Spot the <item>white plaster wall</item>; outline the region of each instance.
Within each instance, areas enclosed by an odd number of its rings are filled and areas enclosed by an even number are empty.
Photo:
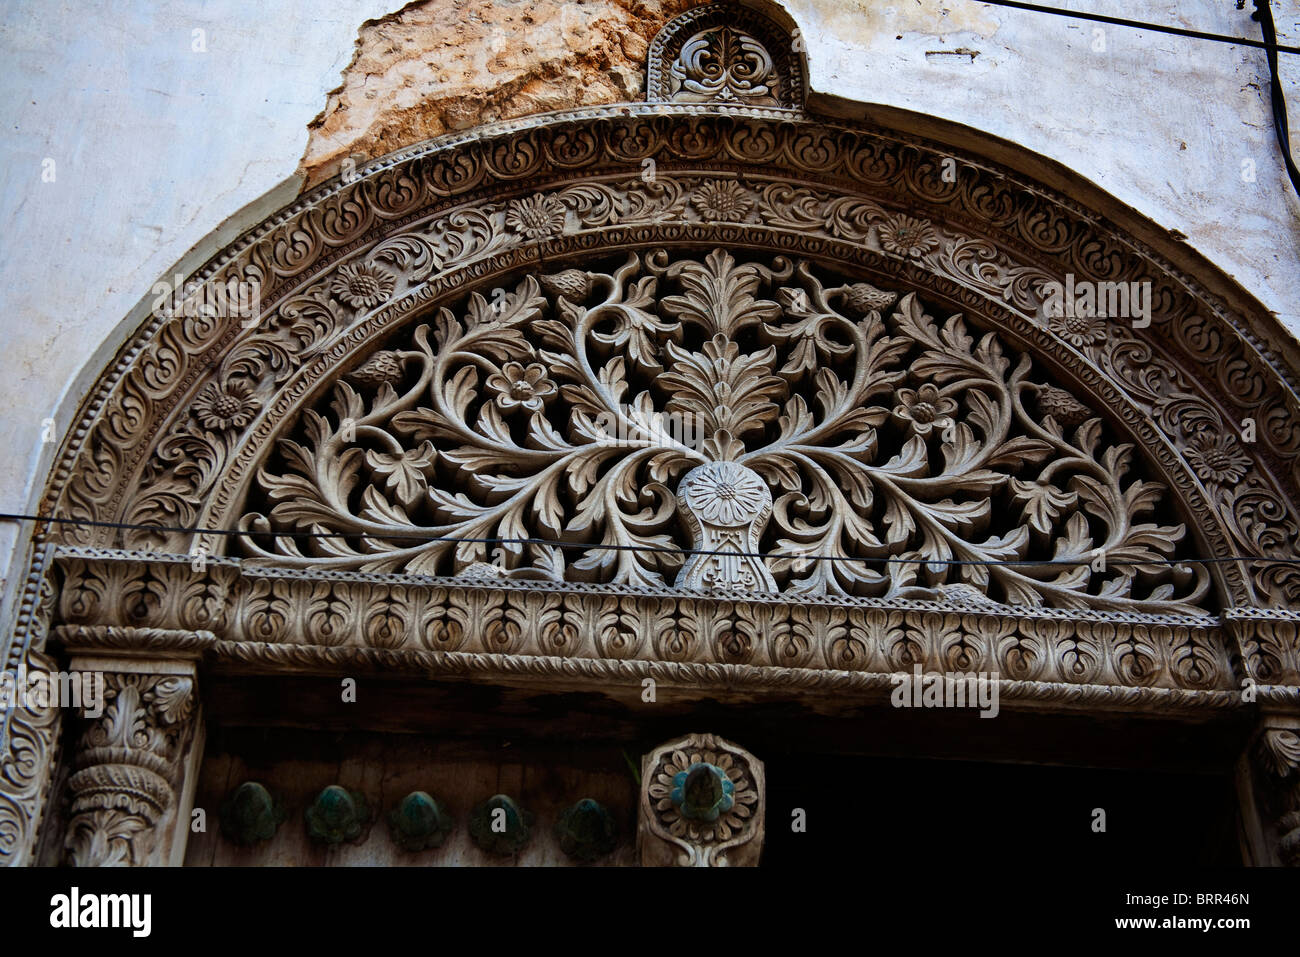
[[[979,3],[902,0],[784,0],[808,39],[810,86],[816,91],[943,117],[1014,142],[1064,164],[1162,226],[1177,231],[1272,310],[1292,333],[1300,336],[1300,200],[1288,181],[1274,132],[1265,51]],[[1254,0],[1239,12],[1230,0],[1039,0],[1045,5],[1258,40],[1260,27],[1250,19]],[[1289,106],[1292,154],[1300,163],[1300,55],[1281,54],[1280,71]],[[1271,0],[1280,43],[1300,47],[1300,0]],[[1243,180],[1243,162],[1253,163],[1254,182]]]
[[[295,196],[301,183],[293,174],[307,142],[307,129],[351,58],[360,23],[400,5],[388,0],[313,0],[306,2],[103,0],[5,0],[0,14],[0,342],[0,512],[29,512],[80,397],[130,331],[144,320],[144,300],[153,284],[229,218],[227,235],[194,251],[186,268],[195,268],[224,242]],[[8,566],[18,528],[0,521],[0,561]],[[54,160],[55,182],[42,181],[45,159]],[[206,52],[195,52],[195,30],[201,30]],[[6,574],[7,598],[15,583]]]
[[[178,263],[192,269],[242,229],[291,199],[300,186],[293,174],[307,142],[307,124],[320,112],[350,59],[360,23],[400,8],[401,0],[189,0],[167,3],[7,1],[0,13],[0,147],[0,336],[0,511],[31,509],[57,446],[41,439],[48,418],[59,437],[84,390],[143,316],[151,285]],[[1105,26],[1105,52],[1095,50],[1094,24],[960,0],[786,0],[806,39],[813,91],[932,114],[987,131],[1069,166],[1163,226],[1180,231],[1270,308],[1294,332],[1300,332],[1300,202],[1287,183],[1273,135],[1263,51]],[[1056,0],[1060,6],[1258,38],[1258,26],[1225,0]],[[1300,57],[1283,55],[1284,77],[1300,156]],[[1273,1],[1283,43],[1300,44],[1300,0]],[[0,522],[0,562],[15,548],[16,527]],[[1242,160],[1255,162],[1255,183],[1242,181]],[[194,30],[205,30],[206,53],[193,50]],[[41,181],[46,158],[55,161],[55,182]]]

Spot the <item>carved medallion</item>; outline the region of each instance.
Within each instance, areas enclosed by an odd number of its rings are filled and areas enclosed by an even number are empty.
[[[738,746],[711,734],[692,734],[660,746],[643,758],[638,840],[642,865],[656,866],[671,865],[704,867],[757,865],[764,833],[764,775],[762,762]]]

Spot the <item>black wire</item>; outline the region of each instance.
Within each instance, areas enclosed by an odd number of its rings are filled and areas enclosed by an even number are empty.
[[[1278,69],[1276,50],[1276,31],[1268,0],[1255,0],[1255,11],[1251,17],[1260,23],[1261,31],[1268,46],[1266,52],[1270,75],[1270,96],[1276,135],[1288,176],[1296,193],[1300,196],[1300,172],[1291,156],[1287,109]]]
[[[1070,10],[1016,0],[980,0],[993,5],[1116,25],[1192,38],[1265,49],[1273,51],[1300,55],[1300,47],[1277,45],[1275,34],[1270,37],[1266,32],[1264,41],[1240,37],[1230,36],[1080,11]]]
[[[390,534],[347,532],[205,529],[183,526],[161,526],[0,513],[0,520],[46,522],[118,529],[225,536],[312,538],[361,538],[403,541],[417,540],[429,543],[512,544],[528,544],[564,548],[663,553],[684,556],[716,556],[800,559],[806,561],[844,561],[868,563],[961,566],[1050,566],[1075,567],[1092,564],[1095,559],[1067,560],[981,560],[863,557],[773,552],[768,553],[640,545],[623,545],[526,538],[426,536],[419,531]],[[1300,564],[1300,558],[1280,558],[1264,556],[1228,556],[1215,558],[1150,559],[1107,562],[1108,567],[1262,562],[1284,564]],[[382,554],[375,554],[367,558],[382,559]]]

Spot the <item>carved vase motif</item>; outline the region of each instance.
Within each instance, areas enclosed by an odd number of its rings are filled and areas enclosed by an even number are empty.
[[[691,469],[679,484],[677,496],[680,511],[693,537],[695,553],[685,561],[676,580],[677,587],[692,588],[728,587],[752,590],[777,591],[777,585],[758,554],[760,537],[771,515],[772,497],[768,486],[758,474],[746,467],[733,462],[714,462]]]

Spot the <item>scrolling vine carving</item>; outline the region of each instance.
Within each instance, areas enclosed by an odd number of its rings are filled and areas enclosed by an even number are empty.
[[[1162,485],[1143,478],[1131,445],[1112,439],[1101,419],[1026,355],[1009,351],[995,333],[972,330],[961,315],[935,319],[918,299],[859,282],[835,282],[803,260],[739,261],[726,250],[675,258],[663,249],[630,256],[608,272],[573,269],[522,279],[493,305],[480,294],[376,353],[336,384],[330,408],[307,413],[298,435],[280,441],[281,460],[258,474],[270,513],[249,512],[240,523],[247,551],[274,564],[448,575],[493,557],[503,570],[531,567],[541,577],[659,586],[673,573],[679,585],[912,598],[963,590],[1006,604],[1184,613],[1199,611],[1210,587],[1204,570],[1174,563],[1186,529],[1167,520]],[[591,546],[571,565],[555,546],[506,542],[492,556],[482,538],[582,542]],[[300,546],[290,531],[334,532]]]

